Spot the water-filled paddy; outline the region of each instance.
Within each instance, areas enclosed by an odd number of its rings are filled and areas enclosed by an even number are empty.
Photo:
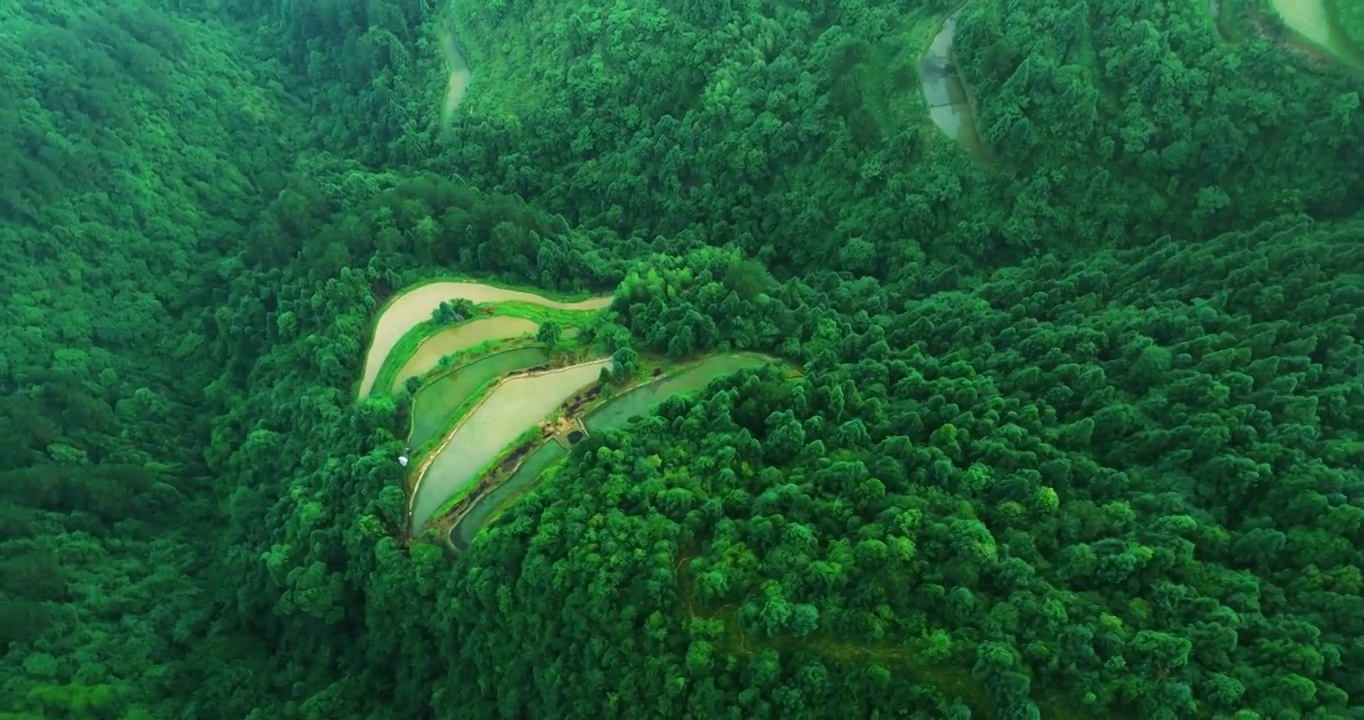
[[[557,409],[579,390],[597,380],[602,368],[609,367],[611,360],[605,359],[537,374],[511,378],[498,385],[461,423],[425,469],[412,501],[412,528],[415,534],[423,529],[430,518],[444,503],[476,481],[485,467],[525,431]]]
[[[466,299],[476,304],[516,301],[563,309],[589,311],[609,307],[612,297],[599,297],[577,302],[559,302],[532,293],[467,282],[441,281],[415,287],[397,296],[385,306],[375,324],[373,337],[368,349],[358,393],[361,398],[368,395],[372,389],[380,369],[393,348],[409,330],[430,318],[432,311],[442,302],[458,298]]]
[[[412,426],[409,435],[409,446],[415,448],[435,438],[446,423],[450,413],[484,385],[509,373],[548,362],[549,353],[542,348],[528,347],[494,354],[463,366],[438,378],[420,389],[414,397],[412,408]]]
[[[505,339],[535,333],[538,327],[537,323],[529,319],[509,316],[478,319],[439,331],[421,343],[395,376],[391,389],[396,392],[408,378],[424,374],[437,367],[441,358],[489,341]]]
[[[517,494],[534,484],[542,473],[568,452],[561,444],[552,441],[544,444],[528,456],[510,477],[478,501],[460,520],[451,531],[450,540],[459,550],[466,548],[478,530],[482,528],[497,509]]]
[[[703,388],[713,379],[747,368],[757,367],[769,363],[771,359],[760,355],[734,354],[709,358],[679,373],[634,388],[594,409],[585,416],[584,423],[588,430],[594,432],[619,426],[634,416],[648,413],[653,406],[673,395]]]

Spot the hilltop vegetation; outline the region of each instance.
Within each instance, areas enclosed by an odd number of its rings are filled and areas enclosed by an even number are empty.
[[[1133,2],[971,4],[960,35],[961,71],[983,99],[979,123],[985,144],[1027,180],[1019,203],[1044,209],[1058,198],[1084,209],[1077,213],[1042,213],[1050,222],[1039,224],[1026,212],[1010,221],[1035,233],[1124,238],[1186,232],[1203,234],[1231,227],[1246,227],[1272,215],[1305,211],[1322,220],[1356,212],[1364,183],[1364,149],[1359,145],[1360,81],[1343,69],[1313,67],[1293,62],[1282,49],[1261,38],[1232,48],[1221,44],[1202,3]],[[1340,158],[1342,162],[1318,162],[1324,152]],[[1080,172],[1056,167],[1059,159],[1073,164]]]
[[[0,248],[5,264],[0,355],[4,568],[5,709],[23,718],[131,718],[755,717],[1340,718],[1364,710],[1364,414],[1364,117],[1361,78],[1261,39],[1224,43],[1200,4],[976,3],[964,13],[957,47],[991,161],[978,163],[930,125],[917,87],[916,58],[952,2],[707,3],[673,0],[578,5],[510,0],[438,14],[417,0],[98,3],[21,3],[3,13],[0,83]],[[617,294],[606,325],[614,346],[673,358],[750,349],[799,362],[803,376],[747,370],[580,444],[456,557],[403,531],[403,410],[389,397],[353,398],[374,313],[398,288],[452,274],[564,291]],[[446,81],[437,26],[448,21],[474,73],[468,96],[449,129],[438,118]]]
[[[1268,716],[1312,710],[1324,717],[1343,716],[1364,691],[1355,670],[1364,660],[1359,544],[1364,540],[1364,439],[1363,346],[1364,226],[1327,230],[1287,223],[1191,245],[1165,240],[1139,251],[1102,252],[1068,269],[1047,258],[905,305],[898,289],[830,282],[826,290],[796,284],[769,303],[717,308],[703,284],[677,280],[705,260],[691,259],[651,295],[632,304],[637,331],[672,324],[646,310],[666,288],[670,307],[747,327],[768,348],[795,338],[809,375],[793,385],[752,373],[694,401],[665,403],[659,416],[585,443],[545,489],[516,506],[476,544],[449,584],[462,637],[482,638],[462,651],[482,672],[583,678],[538,686],[535,694],[471,680],[456,694],[483,698],[476,715],[520,706],[532,715],[644,708],[662,717],[713,716],[736,704],[749,717],[823,716],[824,709],[918,707],[929,717],[1022,717],[1163,717],[1220,716],[1251,708]],[[570,613],[535,614],[534,607],[568,607]],[[584,655],[597,671],[578,675]]]

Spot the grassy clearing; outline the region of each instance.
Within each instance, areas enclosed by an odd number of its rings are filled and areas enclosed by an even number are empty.
[[[542,324],[548,321],[554,321],[565,327],[587,326],[601,311],[590,311],[574,310],[541,305],[522,301],[506,301],[496,304],[493,308],[493,316],[507,316],[523,318]]]

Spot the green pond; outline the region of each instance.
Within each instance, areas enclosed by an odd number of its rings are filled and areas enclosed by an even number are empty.
[[[711,381],[746,368],[754,368],[772,362],[771,358],[754,354],[733,354],[710,358],[684,371],[643,385],[624,393],[589,412],[583,421],[590,432],[598,432],[622,425],[635,416],[646,414],[655,406],[670,396],[703,388]],[[497,509],[514,496],[535,483],[544,471],[568,453],[557,441],[550,441],[533,451],[509,478],[477,502],[451,531],[450,540],[456,548],[464,550]]]
[[[413,400],[412,413],[412,427],[409,436],[409,447],[415,448],[435,438],[444,427],[452,410],[458,407],[483,385],[508,373],[545,363],[550,357],[543,348],[532,347],[511,350],[491,355],[446,374],[418,390]]]

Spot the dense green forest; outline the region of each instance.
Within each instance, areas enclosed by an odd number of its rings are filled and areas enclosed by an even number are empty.
[[[920,87],[920,55],[956,2],[945,0],[650,0],[569,4],[540,0],[438,5],[427,0],[15,0],[0,9],[0,489],[0,630],[5,647],[0,717],[234,720],[499,717],[1364,718],[1364,75],[1290,47],[1263,3],[1134,1],[975,0],[961,7],[954,58],[981,132],[979,160],[933,126]],[[679,359],[710,351],[759,350],[797,363],[802,373],[748,369],[581,443],[459,554],[403,530],[403,398],[353,399],[375,312],[398,288],[452,274],[567,292],[615,293],[606,333],[622,348]],[[473,78],[450,119],[450,51],[456,44]],[[1326,0],[1326,9],[1348,29],[1358,0]]]

